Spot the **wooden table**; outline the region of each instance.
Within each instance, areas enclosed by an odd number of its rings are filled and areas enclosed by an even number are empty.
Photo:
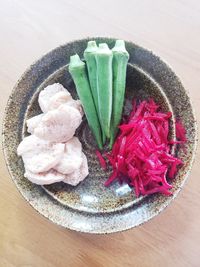
[[[106,0],[97,1],[87,0],[61,0],[57,1],[49,0],[0,0],[0,85],[1,91],[0,106],[1,118],[8,97],[16,81],[27,67],[45,53],[59,45],[68,41],[88,36],[109,36],[118,37],[135,42],[154,51],[158,55],[169,63],[179,76],[187,89],[193,101],[198,121],[200,117],[199,109],[200,103],[200,2],[196,0],[175,0],[171,1],[157,0],[110,1]],[[199,166],[200,154],[198,149],[197,158],[190,177],[184,189],[167,210],[149,222],[142,226],[126,232],[103,236],[82,234],[60,228],[40,216],[29,206],[18,192],[10,178],[1,153],[0,163],[0,267],[103,267],[141,266],[146,267],[165,266],[176,267],[200,266],[200,214],[199,210],[200,194],[200,173]]]

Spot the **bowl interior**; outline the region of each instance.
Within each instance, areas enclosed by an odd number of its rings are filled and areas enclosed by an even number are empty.
[[[43,186],[44,190],[62,204],[74,209],[81,211],[86,211],[94,213],[103,212],[110,212],[120,210],[141,202],[145,197],[136,198],[133,189],[126,184],[121,185],[117,182],[114,182],[110,187],[105,187],[104,183],[108,178],[111,173],[110,167],[106,172],[102,170],[95,154],[96,144],[87,122],[85,118],[76,133],[76,135],[80,140],[83,147],[83,152],[87,155],[89,170],[89,174],[87,178],[76,187],[68,185],[62,182]],[[163,111],[173,111],[164,93],[158,85],[144,72],[136,66],[129,64],[127,71],[126,96],[124,108],[124,115],[129,113],[131,109],[131,103],[134,98],[140,100],[152,98],[161,106]],[[52,74],[33,95],[26,113],[26,118],[29,118],[40,113],[41,113],[38,103],[38,95],[41,90],[48,85],[57,82],[61,83],[64,87],[68,89],[75,99],[77,98],[76,89],[66,66],[65,66]],[[174,136],[174,121],[172,116],[171,125],[171,136]],[[23,136],[27,135],[26,126],[24,123],[24,129]]]

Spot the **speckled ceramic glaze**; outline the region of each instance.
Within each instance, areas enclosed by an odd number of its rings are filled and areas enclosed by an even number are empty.
[[[84,151],[88,159],[89,171],[88,177],[76,187],[69,186],[63,183],[59,183],[41,187],[30,182],[23,176],[24,171],[23,162],[16,154],[17,146],[26,134],[25,120],[41,112],[37,102],[39,92],[46,86],[55,82],[61,83],[70,91],[74,98],[77,98],[75,87],[68,71],[69,56],[77,52],[81,57],[89,39],[85,39],[66,44],[57,48],[43,57],[29,68],[18,82],[9,99],[5,115],[3,129],[3,146],[7,165],[13,180],[19,190],[25,198],[37,211],[57,224],[74,230],[92,233],[110,233],[129,229],[149,220],[163,210],[180,191],[190,171],[194,157],[197,139],[196,124],[191,104],[188,95],[174,72],[159,58],[150,52],[130,42],[126,42],[126,47],[130,55],[129,65],[127,71],[126,98],[124,112],[129,112],[131,100],[134,97],[141,99],[152,97],[160,104],[163,110],[170,110],[173,114],[171,121],[171,137],[175,135],[174,118],[180,118],[187,130],[188,143],[185,154],[177,148],[173,148],[175,152],[185,163],[173,181],[173,196],[168,197],[157,194],[146,197],[135,198],[134,191],[126,185],[120,185],[116,182],[108,188],[104,187],[103,183],[109,177],[110,169],[105,173],[100,168],[95,155],[95,142],[85,119],[76,133],[82,143]],[[113,47],[115,40],[106,38],[93,38],[98,42],[107,42],[109,46]]]

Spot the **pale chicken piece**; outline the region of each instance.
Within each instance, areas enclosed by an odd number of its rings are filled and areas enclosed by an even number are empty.
[[[56,93],[49,99],[48,104],[48,111],[55,109],[56,109],[62,104],[68,103],[67,102],[72,100],[72,98],[69,92],[65,89],[65,91],[61,91]]]
[[[81,165],[83,160],[82,155],[82,146],[80,142],[77,137],[74,137],[68,141],[65,145],[65,149],[64,154],[58,165],[55,166],[54,169],[61,173],[65,174],[69,174],[80,168]]]
[[[83,107],[82,109],[81,101],[80,100],[76,100],[72,99],[73,100],[68,101],[66,104],[75,108],[80,112],[81,116],[85,115],[84,114]]]
[[[63,104],[62,104],[57,109],[50,111],[43,116],[40,122],[36,128],[35,127],[34,134],[39,138],[53,142],[66,142],[73,137],[77,128],[78,128],[81,123],[82,119],[80,112],[76,109],[67,105]]]
[[[50,98],[47,102],[46,105],[46,112],[55,109],[57,109],[60,105],[65,104],[66,104],[75,108],[80,112],[83,117],[83,110],[81,104],[82,103],[78,100],[74,100],[71,96],[69,92],[65,89],[65,91],[61,91],[56,93],[52,96]]]
[[[26,121],[27,127],[27,131],[32,134],[33,134],[35,128],[37,127],[41,120],[44,114],[40,114],[31,118]]]
[[[82,153],[82,156],[83,160],[81,165],[79,169],[75,170],[73,173],[66,175],[65,174],[65,179],[62,181],[65,183],[75,186],[85,179],[89,173],[88,168],[87,158],[86,157],[84,153]]]
[[[27,179],[36,184],[41,185],[50,184],[62,181],[65,177],[65,175],[60,173],[55,170],[52,169],[46,172],[36,173],[34,173],[28,170],[26,170],[24,175]]]
[[[42,140],[38,138],[34,135],[30,135],[30,136],[24,138],[18,147],[17,152],[20,157],[21,155],[25,166],[25,169],[30,171],[31,172],[35,173],[44,172],[49,170],[57,165],[62,158],[64,154],[64,149],[65,145],[60,143],[51,143],[44,140]]]
[[[41,109],[44,113],[48,112],[49,109],[48,108],[50,99],[57,93],[60,92],[64,92],[69,96],[67,97],[71,98],[71,96],[69,92],[60,84],[59,83],[55,83],[53,84],[48,86],[41,91],[39,95],[38,101]]]

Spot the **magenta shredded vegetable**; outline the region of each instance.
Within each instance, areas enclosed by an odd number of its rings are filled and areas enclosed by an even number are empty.
[[[96,150],[96,155],[98,159],[102,169],[106,170],[106,162],[102,155],[101,154],[99,150]]]
[[[186,143],[186,135],[184,127],[180,122],[176,122],[177,140],[168,140],[169,132],[169,121],[172,115],[171,112],[164,113],[160,111],[160,107],[151,99],[148,101],[143,101],[137,105],[134,99],[132,111],[125,122],[119,126],[120,132],[114,144],[111,152],[105,154],[113,170],[111,175],[105,183],[105,186],[109,186],[113,181],[118,180],[120,183],[125,182],[134,187],[136,196],[152,194],[158,192],[167,195],[171,195],[170,190],[173,186],[168,182],[169,178],[174,178],[178,169],[183,163],[180,159],[171,154],[171,145],[175,143]],[[106,163],[100,152],[96,152],[97,155],[101,164],[102,168],[106,169]]]

